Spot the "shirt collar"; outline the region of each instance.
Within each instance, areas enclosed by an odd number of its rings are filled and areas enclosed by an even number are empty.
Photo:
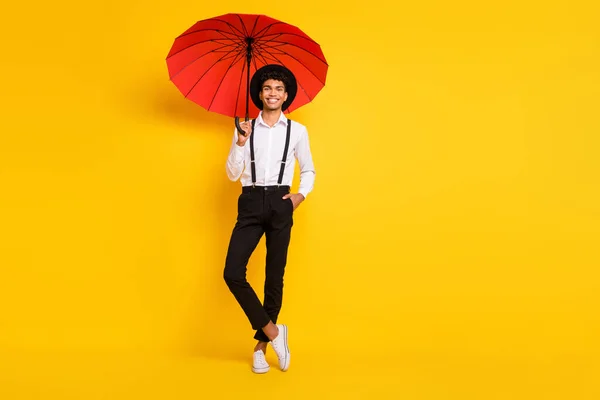
[[[285,116],[283,112],[282,111],[278,120],[275,125],[282,124],[283,126],[287,126],[288,122],[288,118],[286,117]],[[262,118],[262,112],[261,110],[257,118],[257,123],[261,123],[266,126],[268,126],[264,121]]]

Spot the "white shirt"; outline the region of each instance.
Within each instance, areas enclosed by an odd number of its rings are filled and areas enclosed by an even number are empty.
[[[256,119],[254,130],[250,135],[254,135],[254,146],[256,181],[256,186],[269,186],[278,184],[279,173],[285,145],[288,120],[282,111],[279,119],[272,128],[263,121],[261,112]],[[305,126],[295,121],[292,122],[290,139],[283,178],[281,184],[291,186],[294,175],[295,160],[297,159],[300,167],[300,183],[298,192],[306,197],[313,189],[315,177],[315,170],[309,144],[308,134]],[[233,140],[227,160],[226,165],[227,174],[230,180],[235,181],[241,177],[242,186],[252,186],[250,143],[250,137],[242,147],[237,145],[238,134],[235,128]]]

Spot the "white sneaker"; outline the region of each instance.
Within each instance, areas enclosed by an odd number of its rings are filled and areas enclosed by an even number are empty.
[[[265,355],[262,350],[256,350],[258,351],[254,352],[253,359],[253,364],[252,371],[255,373],[260,374],[265,373],[269,371],[270,367],[265,358]]]
[[[288,345],[288,336],[287,325],[277,324],[279,331],[278,336],[270,342],[278,358],[280,367],[282,371],[286,371],[289,367],[290,361],[290,353]]]

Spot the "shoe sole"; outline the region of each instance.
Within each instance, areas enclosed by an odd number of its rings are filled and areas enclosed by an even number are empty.
[[[256,368],[252,367],[252,371],[257,374],[263,374],[268,372],[270,368],[269,367],[265,368]]]
[[[288,370],[290,363],[290,353],[288,345],[288,339],[287,326],[282,324],[284,339],[286,356],[284,362],[284,364],[281,369],[284,372]]]

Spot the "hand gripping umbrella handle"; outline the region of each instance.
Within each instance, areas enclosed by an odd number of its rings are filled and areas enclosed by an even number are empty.
[[[239,123],[240,118],[236,116],[235,119],[235,125],[239,133],[244,134],[242,135],[246,136],[244,131],[241,127]],[[245,119],[246,123],[249,119],[247,116]]]

